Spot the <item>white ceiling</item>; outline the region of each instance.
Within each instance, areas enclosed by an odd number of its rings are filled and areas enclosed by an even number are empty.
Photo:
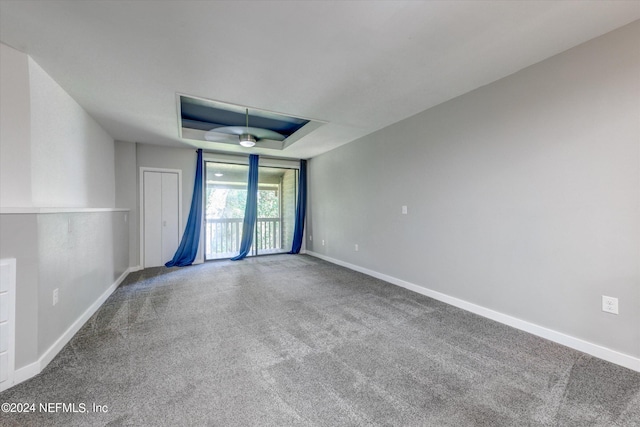
[[[247,151],[239,147],[179,139],[176,103],[176,92],[328,122],[282,151],[250,150],[282,157],[309,158],[346,143],[505,76],[640,18],[640,1],[218,1],[60,1],[0,0],[0,41],[30,55],[117,140],[176,146],[196,146],[222,151]]]

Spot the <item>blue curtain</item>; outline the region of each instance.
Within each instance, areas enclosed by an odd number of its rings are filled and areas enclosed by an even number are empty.
[[[249,177],[247,189],[247,198],[243,223],[242,236],[240,250],[239,254],[230,260],[236,261],[244,259],[249,253],[252,243],[255,225],[257,218],[257,204],[258,182],[258,164],[259,156],[252,154],[249,160]]]
[[[292,248],[289,254],[299,254],[303,241],[304,224],[306,211],[306,160],[300,160],[298,195],[293,241]]]
[[[202,217],[202,199],[203,195],[202,186],[202,148],[197,151],[197,161],[195,179],[192,199],[188,221],[180,244],[172,260],[165,264],[166,267],[180,266],[181,267],[191,265],[195,259],[197,254],[201,229]]]

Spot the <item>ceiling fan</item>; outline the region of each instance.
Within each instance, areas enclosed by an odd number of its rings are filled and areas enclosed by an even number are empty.
[[[272,130],[263,128],[249,127],[249,122],[248,107],[246,110],[246,126],[223,126],[212,129],[205,133],[205,140],[213,142],[221,142],[222,138],[227,139],[227,135],[238,135],[238,143],[242,146],[248,148],[255,146],[258,141],[269,141],[282,142],[286,137],[279,133]]]

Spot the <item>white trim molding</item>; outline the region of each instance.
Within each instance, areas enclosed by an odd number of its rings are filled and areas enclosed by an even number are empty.
[[[139,267],[130,267],[115,280],[92,305],[88,307],[85,311],[40,357],[38,360],[20,368],[15,371],[13,386],[31,378],[40,373],[58,354],[63,348],[84,325],[98,310],[108,298],[118,287],[131,272],[141,270]]]
[[[222,153],[203,152],[203,161],[206,162],[225,163],[243,165],[249,165],[249,155],[237,155]],[[296,160],[272,157],[260,155],[259,162],[259,166],[264,167],[269,167],[289,169],[300,169],[300,160]]]
[[[131,209],[123,208],[91,208],[69,207],[0,207],[0,214],[46,214],[69,213],[84,213],[107,212],[127,212]]]
[[[379,279],[451,305],[546,339],[629,369],[640,372],[640,358],[619,352],[600,345],[583,340],[503,313],[454,297],[372,270],[308,250],[304,252],[309,255]]]

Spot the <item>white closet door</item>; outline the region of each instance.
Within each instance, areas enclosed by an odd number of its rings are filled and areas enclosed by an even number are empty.
[[[180,182],[178,173],[172,172],[150,171],[144,171],[143,178],[144,264],[144,268],[161,266],[172,259],[179,245],[180,219],[179,187]]]
[[[179,238],[178,187],[178,175],[175,173],[162,173],[162,198],[161,202],[162,216],[162,265],[172,259],[179,245]]]
[[[145,171],[143,176],[144,182],[144,249],[144,268],[163,265],[162,256],[162,173]]]

